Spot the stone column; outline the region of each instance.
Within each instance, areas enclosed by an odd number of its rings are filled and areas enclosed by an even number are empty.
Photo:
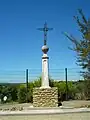
[[[49,65],[48,61],[49,57],[48,58],[47,53],[49,49],[45,44],[42,48],[42,50],[44,53],[42,57],[42,81],[41,88],[50,88],[49,85]]]

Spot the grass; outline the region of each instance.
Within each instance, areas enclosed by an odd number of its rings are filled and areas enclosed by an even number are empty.
[[[31,115],[29,116],[30,115],[24,116],[0,116],[0,120],[90,120],[90,113],[73,113],[71,114],[65,114],[51,115]]]

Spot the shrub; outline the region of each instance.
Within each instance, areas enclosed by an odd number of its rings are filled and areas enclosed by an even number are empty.
[[[25,85],[22,84],[22,86],[21,84],[18,90],[17,97],[18,95],[18,102],[21,103],[25,103],[26,101],[26,89]]]

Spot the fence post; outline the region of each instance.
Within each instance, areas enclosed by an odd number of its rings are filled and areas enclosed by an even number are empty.
[[[26,101],[28,104],[28,69],[26,69]]]
[[[65,68],[65,75],[66,87],[66,100],[68,100],[68,84],[67,81],[68,83],[67,78],[67,68]]]

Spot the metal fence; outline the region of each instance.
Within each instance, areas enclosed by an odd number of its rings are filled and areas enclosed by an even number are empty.
[[[22,83],[25,83],[26,89],[25,94],[26,92],[25,100],[26,98],[26,102],[28,102],[28,83],[39,79],[42,75],[42,70],[40,69],[28,69],[24,70],[17,70],[19,71],[13,70],[0,70],[0,99],[1,103],[0,101],[1,105],[2,103],[6,103],[6,101],[4,101],[4,97],[8,97],[7,98],[10,103],[11,106],[13,103],[11,101],[17,102],[18,98],[17,97],[17,86],[15,89],[11,89],[14,88],[14,87],[19,85]],[[54,80],[59,81],[66,81],[66,100],[68,100],[68,86],[67,81],[78,81],[83,79],[80,73],[80,69],[76,68],[65,68],[63,69],[49,69],[49,77]],[[2,108],[4,106],[3,104]],[[20,84],[18,84],[19,82]],[[15,97],[16,95],[16,99]]]
[[[70,81],[76,81],[81,80],[83,79],[80,73],[80,69],[78,68],[67,68],[67,72],[65,68],[63,69],[49,69],[49,77],[52,79],[59,81],[65,81],[67,76],[67,80]],[[22,71],[18,70],[20,71],[11,70],[13,71],[9,70],[0,70],[0,83],[24,83],[26,82],[27,72],[26,72],[27,70],[20,70]],[[42,70],[40,69],[28,69],[28,79],[29,82],[32,81],[39,79],[39,77],[43,76],[42,75]]]

